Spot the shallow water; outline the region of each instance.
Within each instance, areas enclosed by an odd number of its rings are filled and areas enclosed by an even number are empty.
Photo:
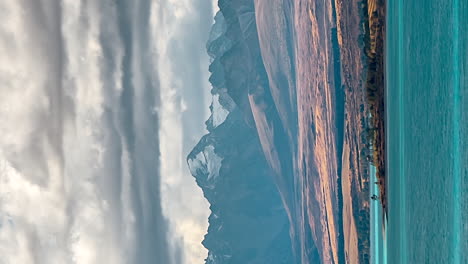
[[[383,228],[383,220],[382,207],[380,202],[371,200],[370,208],[371,212],[370,217],[371,224],[371,228],[370,232],[371,236],[370,240],[371,242],[371,264],[385,264],[386,256],[386,250],[384,241]],[[377,181],[376,174],[376,169],[374,165],[370,165],[370,196],[375,195],[379,196],[379,190],[378,185],[374,183]]]
[[[467,240],[468,202],[468,151],[467,146],[468,126],[467,43],[468,31],[467,1],[455,0],[425,0],[411,1],[398,0],[388,1],[387,40],[386,52],[387,64],[387,111],[388,194],[389,214],[387,236],[388,263],[468,263],[468,244]]]

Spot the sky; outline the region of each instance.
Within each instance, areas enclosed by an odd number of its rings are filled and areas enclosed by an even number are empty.
[[[207,229],[208,205],[187,168],[185,156],[205,132],[204,124],[209,110],[208,56],[205,51],[205,44],[213,18],[213,3],[208,0],[107,0],[97,1],[75,0],[17,0],[0,2],[0,83],[0,184],[0,263],[170,263],[202,263],[207,253],[200,243]]]

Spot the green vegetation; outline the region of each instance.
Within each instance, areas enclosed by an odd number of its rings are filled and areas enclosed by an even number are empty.
[[[370,114],[369,120],[365,120],[364,125],[366,126],[368,149],[365,155],[368,159],[376,168],[376,174],[378,181],[380,192],[380,196],[384,211],[386,214],[386,194],[385,181],[386,183],[385,166],[386,155],[385,146],[385,108],[384,104],[385,100],[384,73],[384,45],[385,23],[385,0],[368,0],[366,7],[368,17],[367,22],[365,38],[367,65],[366,95]]]

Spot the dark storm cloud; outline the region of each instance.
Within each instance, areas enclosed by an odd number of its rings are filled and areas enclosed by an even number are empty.
[[[158,117],[149,110],[159,105],[159,89],[157,75],[150,55],[149,24],[151,5],[151,1],[127,1],[121,0],[117,2],[119,29],[124,48],[124,55],[122,63],[123,74],[122,79],[123,89],[120,101],[121,109],[119,119],[122,132],[129,152],[130,165],[130,171],[133,176],[130,183],[133,191],[132,202],[135,213],[139,216],[136,220],[137,238],[134,259],[136,263],[172,263],[169,247],[168,234],[168,224],[162,212],[160,189],[160,156],[158,132],[159,128]],[[134,81],[139,77],[140,81]]]

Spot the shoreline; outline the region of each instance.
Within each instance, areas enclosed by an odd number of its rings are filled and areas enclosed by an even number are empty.
[[[367,18],[366,36],[365,47],[368,65],[366,83],[366,96],[371,117],[368,124],[367,133],[369,144],[369,160],[376,168],[376,172],[377,184],[379,188],[379,195],[383,210],[385,220],[387,213],[386,174],[385,117],[385,89],[384,82],[385,84],[384,51],[385,23],[385,0],[369,0],[366,8],[368,17]]]

